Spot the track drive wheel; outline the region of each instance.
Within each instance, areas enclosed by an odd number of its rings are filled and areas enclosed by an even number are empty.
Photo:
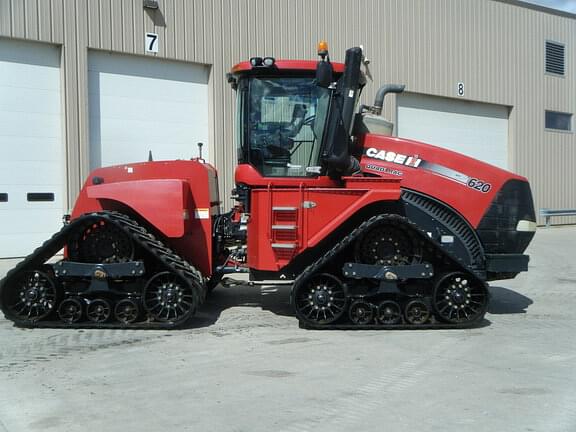
[[[394,301],[386,300],[381,302],[378,306],[377,318],[379,323],[386,325],[391,325],[400,324],[402,321],[402,313],[400,305]]]
[[[50,275],[44,272],[38,271],[29,271],[24,273],[12,284],[3,287],[4,295],[2,301],[7,307],[7,314],[18,320],[22,320],[30,322],[35,322],[44,318],[51,314],[55,309],[57,302],[57,292],[55,284]]]
[[[357,300],[352,303],[349,309],[349,317],[352,323],[359,325],[364,325],[371,324],[374,320],[374,313],[373,308],[371,304],[361,300]]]
[[[405,310],[405,318],[408,323],[415,325],[421,325],[426,323],[430,317],[430,311],[427,305],[423,301],[419,300],[412,300],[406,305]]]
[[[295,309],[296,315],[300,321],[316,325],[327,325],[333,323],[342,317],[346,310],[347,298],[343,283],[336,277],[327,273],[319,273],[303,283],[294,287],[292,294],[292,303]]]
[[[100,219],[84,227],[68,245],[70,257],[72,261],[95,263],[111,263],[131,261],[134,257],[134,245],[130,236],[119,227],[109,221],[104,219]]]
[[[388,222],[377,225],[365,233],[356,243],[354,252],[356,261],[360,263],[375,265],[404,265],[413,264],[419,262],[422,254],[421,245],[408,228],[400,224],[393,224]]]
[[[148,282],[144,288],[143,301],[144,307],[150,316],[157,321],[175,324],[181,324],[190,318],[196,311],[197,303],[193,285],[190,281],[186,280],[174,273],[166,271],[155,274]]]
[[[484,315],[486,311],[488,303],[488,292],[485,284],[461,272],[452,272],[444,275],[435,283],[433,298],[433,307],[440,320],[454,324],[472,322],[481,319]]]
[[[77,322],[81,320],[83,313],[83,304],[81,300],[76,298],[69,298],[64,300],[63,300],[58,309],[58,315],[62,321],[68,324],[72,324]]]

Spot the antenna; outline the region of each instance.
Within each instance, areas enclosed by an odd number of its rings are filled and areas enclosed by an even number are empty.
[[[202,151],[203,143],[201,142],[199,142],[197,143],[198,149],[199,154],[198,159],[203,160],[202,155]]]
[[[151,162],[153,161],[152,151],[150,150],[149,149],[148,161]]]

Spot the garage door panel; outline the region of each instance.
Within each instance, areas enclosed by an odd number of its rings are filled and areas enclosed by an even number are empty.
[[[35,161],[46,162],[47,164],[61,164],[62,160],[62,152],[58,152],[46,151],[46,148],[52,149],[60,147],[61,139],[53,137],[45,137],[9,136],[0,136],[0,150],[5,146],[10,147],[10,161]],[[0,163],[8,161],[0,159]]]
[[[134,120],[130,119],[100,117],[99,120],[105,126],[101,132],[102,139],[108,139],[123,142],[131,142],[134,136],[134,130],[138,130],[138,142],[147,142],[160,140],[167,142],[177,142],[186,141],[187,137],[192,137],[197,134],[203,134],[203,129],[207,126],[207,122],[196,122],[192,123],[192,120],[187,123],[183,122],[173,122],[167,123],[160,121]],[[166,128],[170,128],[170,135],[165,134]]]
[[[183,76],[180,80],[175,82],[165,79],[155,79],[144,77],[136,77],[132,75],[123,76],[108,72],[104,72],[94,73],[92,72],[88,75],[91,82],[89,86],[89,93],[99,94],[103,96],[108,96],[113,97],[129,95],[130,98],[139,100],[152,101],[189,102],[192,98],[196,97],[198,91],[205,89],[205,84],[198,84],[193,81],[188,80],[188,76]],[[156,87],[159,81],[162,83],[162,92],[148,91],[141,91],[146,88],[151,89]],[[180,84],[184,82],[188,84],[185,87]]]
[[[51,89],[38,89],[18,87],[14,87],[0,86],[0,112],[8,111],[23,112],[32,112],[59,115],[61,111],[60,106],[60,95],[59,91]]]
[[[89,57],[90,139],[90,161],[92,167],[147,161],[149,149],[156,160],[191,158],[197,154],[196,142],[208,143],[208,68],[201,65],[130,56],[92,52]],[[205,146],[203,156],[209,160],[208,150]]]
[[[54,46],[0,39],[0,137],[0,150],[2,154],[0,161],[0,193],[8,194],[8,202],[0,202],[0,258],[26,256],[61,227],[61,218],[64,211],[65,181],[65,170],[62,131],[60,80],[60,50]],[[28,201],[28,193],[53,193],[53,201]]]
[[[30,202],[26,200],[26,195],[27,191],[16,191],[10,190],[4,192],[8,194],[8,201],[0,203],[0,208],[9,207],[9,210],[4,209],[0,209],[0,216],[4,216],[7,218],[13,218],[20,222],[16,225],[6,225],[8,231],[15,229],[23,231],[28,230],[30,225],[28,222],[35,220],[38,224],[41,220],[43,224],[50,214],[52,218],[52,223],[61,221],[63,213],[62,210],[63,203],[61,194],[55,194],[54,201],[36,202]],[[42,192],[38,189],[33,189],[35,193]],[[55,232],[51,231],[50,235]]]
[[[4,160],[0,162],[0,184],[7,185],[7,184],[16,185],[57,185],[61,186],[63,181],[62,170],[61,166],[53,166],[56,164],[49,164],[44,161],[28,161],[24,160],[20,161],[8,161]]]
[[[139,110],[133,110],[136,99],[128,97],[115,96],[103,98],[98,103],[100,117],[107,118],[115,118],[133,120],[172,123],[191,123],[190,119],[190,115],[205,117],[206,107],[202,101],[196,101],[195,95],[191,95],[189,99],[185,102],[148,100],[144,100]],[[100,95],[90,94],[90,97],[96,98]],[[96,101],[92,104],[96,109]]]
[[[180,81],[184,80],[201,84],[205,84],[208,79],[208,70],[204,67],[197,67],[191,68],[190,63],[180,62],[172,62],[156,61],[147,57],[118,55],[94,51],[90,53],[89,64],[89,70],[95,72],[110,72],[116,75],[125,76],[130,76],[147,79],[159,79],[173,81]],[[168,63],[169,67],[165,67]]]
[[[503,106],[448,99],[424,95],[408,94],[398,96],[398,136],[428,143],[450,149],[503,168],[507,168],[508,114],[508,108]]]
[[[3,78],[2,86],[7,88],[49,90],[59,91],[60,83],[60,79],[59,62],[45,62],[47,53],[42,51],[33,50],[34,54],[30,52],[30,57],[23,60],[25,63],[19,63],[8,61],[2,57],[2,50],[0,47],[0,59],[2,59],[0,66],[0,74]],[[44,48],[49,50],[48,57],[54,56],[59,57],[59,53],[57,49]]]
[[[56,114],[50,114],[31,112],[2,111],[0,118],[0,136],[7,137],[18,137],[22,136],[31,137],[61,138],[61,132],[60,115]]]

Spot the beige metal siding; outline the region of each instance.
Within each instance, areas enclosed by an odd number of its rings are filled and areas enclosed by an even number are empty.
[[[346,47],[363,44],[369,57],[374,80],[364,92],[364,102],[370,102],[377,86],[385,82],[405,83],[409,92],[456,97],[456,82],[465,82],[465,99],[510,106],[510,163],[514,170],[530,178],[538,207],[576,207],[576,134],[544,131],[544,109],[576,113],[576,20],[573,16],[548,13],[536,7],[523,7],[511,0],[161,0],[158,12],[144,9],[140,0],[0,0],[0,36],[64,44],[63,61],[66,141],[68,150],[69,192],[71,203],[88,171],[87,50],[96,49],[144,55],[144,32],[151,31],[160,35],[159,57],[211,65],[211,153],[220,172],[221,191],[224,202],[233,183],[234,157],[234,96],[223,76],[232,64],[254,55],[273,55],[278,58],[314,58],[315,44],[320,39],[328,39],[333,60],[342,60]],[[544,74],[544,43],[546,39],[566,43],[566,78]],[[395,120],[394,98],[390,97],[385,106],[386,116]]]

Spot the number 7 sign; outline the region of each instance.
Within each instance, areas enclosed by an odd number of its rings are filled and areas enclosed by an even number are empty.
[[[145,50],[146,52],[150,52],[157,53],[158,51],[158,34],[154,33],[146,33],[145,38]]]

